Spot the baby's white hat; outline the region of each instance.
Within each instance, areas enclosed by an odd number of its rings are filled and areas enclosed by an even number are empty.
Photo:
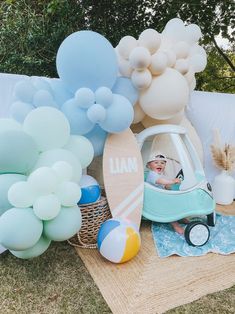
[[[155,153],[150,155],[149,160],[148,158],[148,163],[154,161],[163,161],[167,162],[167,158],[166,157],[163,153],[159,152],[157,152]]]

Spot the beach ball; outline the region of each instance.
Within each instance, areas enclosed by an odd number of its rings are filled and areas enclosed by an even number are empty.
[[[99,200],[101,195],[101,191],[100,187],[98,183],[92,176],[88,175],[82,175],[81,179],[79,183],[79,184],[81,188],[81,197],[79,203],[78,202],[79,205],[84,204],[93,203]]]
[[[123,219],[117,218],[109,219],[102,224],[99,230],[97,238],[98,249],[102,256],[108,260],[114,263],[122,263],[131,260],[135,256],[136,256],[140,248],[141,241],[139,232],[137,226],[132,222]]]

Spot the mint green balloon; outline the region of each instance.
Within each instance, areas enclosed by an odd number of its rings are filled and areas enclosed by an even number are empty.
[[[81,164],[82,168],[83,169],[87,167],[92,161],[94,156],[94,149],[92,144],[86,137],[77,135],[71,135],[68,142],[64,147],[64,148],[69,150],[77,157]]]
[[[7,118],[4,118],[0,119],[0,133],[1,133],[11,130],[21,130],[23,129],[21,124],[12,119]]]
[[[11,253],[15,256],[22,259],[30,259],[38,256],[44,253],[48,248],[50,246],[51,240],[47,239],[46,237],[42,236],[36,244],[32,247],[26,250],[22,251],[18,251],[10,250]]]
[[[12,173],[25,174],[29,172],[33,167],[38,159],[39,153],[35,141],[28,135],[22,131],[18,131],[13,130],[0,133],[0,173]]]
[[[70,238],[80,230],[81,226],[81,221],[82,221],[80,209],[76,206],[75,207],[63,208],[61,210],[57,217],[52,220],[46,221],[44,223],[44,235],[49,239],[56,241],[64,241]]]
[[[11,186],[15,183],[19,181],[26,181],[26,176],[18,174],[4,174],[0,175],[0,216],[7,210],[11,208],[12,208],[12,206],[9,202],[8,197],[8,191]]]
[[[43,226],[42,221],[35,216],[31,208],[11,208],[4,213],[0,218],[0,243],[6,248],[10,250],[14,250],[19,251],[28,249],[35,245],[39,240],[42,234]]]

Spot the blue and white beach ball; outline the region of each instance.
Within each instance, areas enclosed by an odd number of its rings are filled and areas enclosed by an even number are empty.
[[[98,249],[102,256],[108,260],[114,263],[122,263],[128,261],[134,257],[138,252],[140,248],[141,242],[140,235],[137,227],[134,223],[118,218],[113,218],[104,222],[101,226],[98,233],[97,239],[98,245]]]
[[[78,204],[80,205],[83,204],[93,203],[99,200],[101,195],[101,191],[100,187],[98,183],[92,176],[86,175],[82,175],[80,182],[81,192],[81,197]]]

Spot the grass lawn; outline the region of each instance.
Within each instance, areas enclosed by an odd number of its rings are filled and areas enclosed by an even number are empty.
[[[95,313],[100,314],[111,313],[110,310],[88,272],[74,249],[66,243],[55,243],[41,256],[32,260],[21,260],[16,258],[10,254],[0,255],[0,313],[37,314],[57,314],[61,313],[72,314],[83,314]],[[200,313],[204,314],[213,313],[235,313],[235,287],[206,296],[192,303],[176,308],[166,313],[186,313],[191,314]]]

